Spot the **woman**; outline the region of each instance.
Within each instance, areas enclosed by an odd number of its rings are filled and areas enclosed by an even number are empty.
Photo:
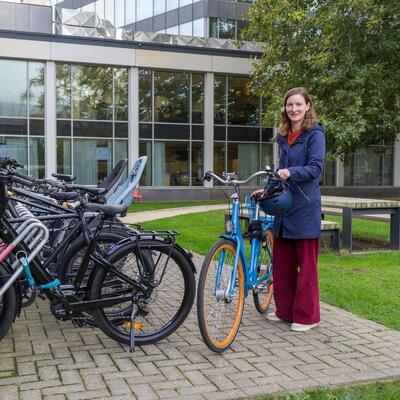
[[[271,321],[288,321],[292,323],[290,329],[299,332],[306,331],[316,326],[320,320],[319,295],[317,269],[318,245],[320,233],[321,213],[321,205],[319,184],[322,175],[325,150],[325,138],[322,125],[318,123],[314,106],[306,89],[302,87],[292,89],[285,95],[281,115],[281,121],[277,140],[279,147],[279,176],[288,183],[293,199],[292,208],[283,215],[275,217],[273,254],[274,266],[273,271],[274,293],[276,312],[267,315],[267,319]]]

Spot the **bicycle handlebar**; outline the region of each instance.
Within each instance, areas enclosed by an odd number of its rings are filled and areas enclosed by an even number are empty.
[[[205,173],[204,180],[211,181],[211,179],[215,179],[224,184],[227,184],[231,186],[238,186],[244,184],[257,177],[257,176],[261,176],[263,175],[273,177],[278,177],[275,171],[269,170],[265,170],[263,171],[258,171],[254,173],[246,179],[244,180],[231,179],[232,175],[233,174],[228,174],[225,176],[221,177],[217,175],[213,172],[212,171],[208,171]]]

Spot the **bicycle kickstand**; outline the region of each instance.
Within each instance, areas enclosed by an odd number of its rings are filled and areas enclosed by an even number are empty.
[[[132,306],[132,310],[130,318],[130,351],[132,354],[135,350],[135,342],[134,333],[135,323],[135,319],[138,313],[138,308],[137,304],[133,303]]]

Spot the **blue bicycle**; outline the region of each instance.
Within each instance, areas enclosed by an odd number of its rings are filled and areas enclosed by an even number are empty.
[[[272,273],[273,217],[266,214],[261,214],[258,200],[248,195],[245,201],[248,211],[249,226],[246,232],[242,232],[240,222],[240,212],[241,206],[239,192],[240,186],[259,176],[265,176],[269,179],[277,179],[275,173],[267,167],[265,171],[256,172],[244,181],[237,180],[234,174],[226,173],[221,177],[210,171],[206,173],[204,179],[209,180],[214,179],[233,188],[231,218],[226,221],[225,233],[211,248],[204,261],[198,283],[197,308],[200,331],[204,341],[209,348],[215,352],[220,353],[229,348],[235,338],[239,328],[243,313],[245,298],[252,289],[255,306],[258,312],[265,313],[269,307],[273,291]],[[246,255],[245,239],[250,239],[250,254],[248,259]]]

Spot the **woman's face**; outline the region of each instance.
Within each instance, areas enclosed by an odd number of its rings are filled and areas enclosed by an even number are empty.
[[[292,126],[294,125],[298,125],[304,121],[305,116],[306,112],[310,109],[310,104],[305,101],[304,97],[300,94],[296,94],[291,96],[287,99],[285,108],[288,117],[291,122]]]

